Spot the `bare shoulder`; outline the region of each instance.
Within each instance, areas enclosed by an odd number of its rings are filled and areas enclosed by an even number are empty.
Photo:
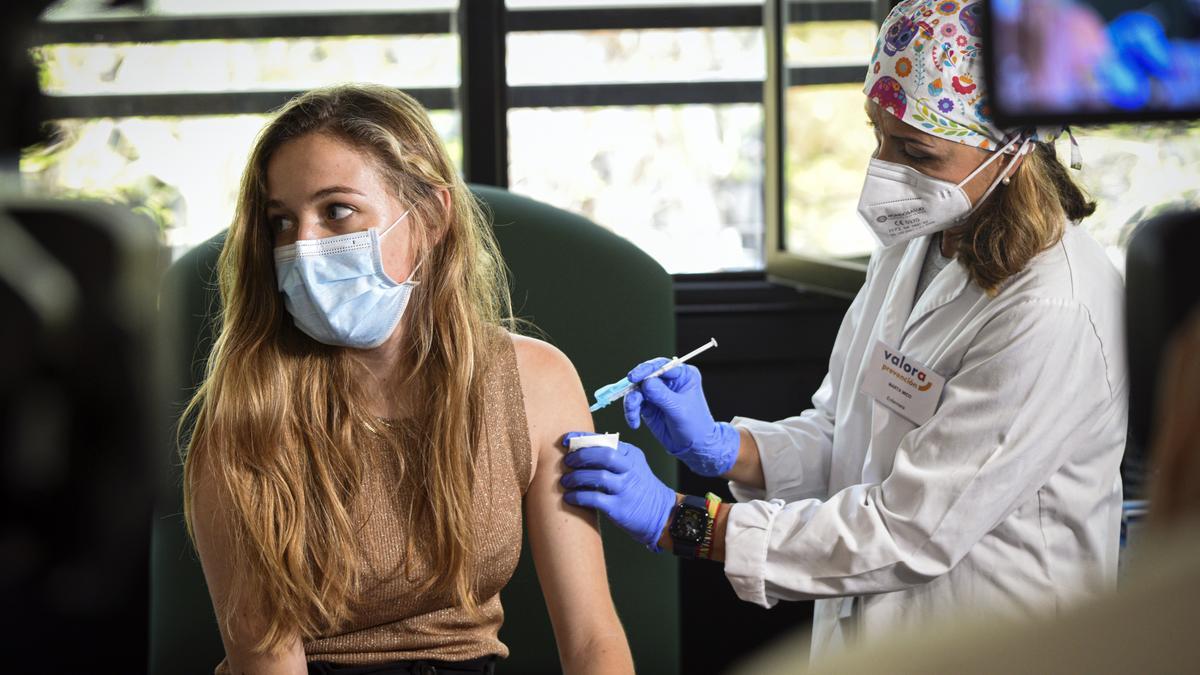
[[[562,351],[544,341],[524,336],[512,335],[531,439],[539,454],[550,451],[552,455],[558,452],[557,441],[569,430],[591,430],[591,419],[587,409],[587,399],[575,367]]]
[[[513,334],[509,334],[515,350],[518,369],[527,397],[543,393],[552,393],[556,390],[564,394],[566,390],[581,387],[578,375],[572,362],[561,350],[546,342],[535,338]]]

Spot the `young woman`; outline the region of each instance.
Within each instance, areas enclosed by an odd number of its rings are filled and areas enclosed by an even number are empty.
[[[813,654],[827,653],[845,643],[968,613],[995,612],[1020,616],[1057,609],[1115,581],[1121,499],[1119,468],[1126,436],[1127,384],[1122,324],[1122,281],[1100,246],[1075,224],[1094,209],[1035,129],[1000,129],[989,119],[980,62],[982,1],[908,0],[897,5],[883,24],[864,90],[878,145],[869,164],[858,211],[881,242],[834,343],[827,376],[808,409],[786,420],[715,422],[705,401],[698,370],[688,365],[645,380],[663,361],[641,364],[628,377],[643,386],[625,399],[626,417],[633,427],[643,419],[668,451],[701,475],[727,477],[739,504],[677,495],[651,475],[637,447],[585,448],[567,456],[566,502],[599,508],[645,543],[658,543],[684,555],[720,560],[738,597],[768,607],[780,600],[816,599]]]
[[[185,465],[187,519],[204,568],[227,654],[217,672],[254,673],[369,672],[489,672],[508,650],[497,638],[503,615],[498,596],[519,561],[523,515],[565,672],[632,672],[631,656],[608,592],[602,549],[594,514],[562,503],[558,493],[563,431],[591,425],[585,395],[570,361],[552,346],[505,331],[510,315],[504,269],[487,219],[459,177],[421,105],[400,91],[374,86],[343,86],[309,92],[291,101],[261,133],[244,174],[238,211],[218,264],[223,321],[204,382],[189,410],[195,422]]]

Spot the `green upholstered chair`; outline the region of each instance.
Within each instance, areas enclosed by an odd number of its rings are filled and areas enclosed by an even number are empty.
[[[662,268],[634,245],[579,216],[497,188],[472,186],[473,191],[491,210],[502,253],[512,273],[514,312],[536,326],[542,337],[560,348],[573,362],[589,392],[620,377],[637,361],[674,352],[674,311],[671,279]],[[210,672],[223,653],[200,567],[186,535],[181,512],[179,465],[174,461],[168,502],[160,506],[153,525],[151,589],[150,671],[156,675]],[[612,593],[640,672],[669,674],[679,672],[679,629],[678,567],[673,557],[651,554],[605,521],[602,528]],[[212,342],[217,300],[213,271],[223,239],[223,233],[184,255],[167,273],[161,305],[165,332],[179,341],[187,360],[178,364],[181,402],[200,381]],[[502,595],[506,616],[501,638],[511,649],[511,657],[500,664],[500,672],[527,675],[560,671],[553,636],[526,542],[517,572]],[[654,442],[644,429],[632,432],[626,428],[616,405],[594,415],[597,430],[622,432],[622,437],[647,448]],[[669,485],[675,481],[675,465],[664,452],[647,452],[652,467]]]

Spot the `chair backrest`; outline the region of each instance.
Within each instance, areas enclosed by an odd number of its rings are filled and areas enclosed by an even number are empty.
[[[573,361],[588,392],[624,376],[633,365],[650,357],[674,355],[675,344],[673,284],[669,275],[638,247],[580,216],[495,188],[474,186],[475,193],[492,208],[496,235],[512,274],[514,314],[532,322]],[[670,556],[652,554],[607,522],[601,524],[613,598],[629,639],[638,670],[649,673],[676,673],[679,668],[679,635],[678,563]],[[501,636],[513,653],[502,669],[514,673],[553,673],[560,672],[551,631],[526,545],[516,574],[502,595],[507,618]],[[616,404],[593,415],[597,430],[621,433],[622,437],[646,449],[649,464],[668,485],[675,485],[676,465],[645,430],[629,431]]]
[[[571,358],[589,391],[619,378],[635,363],[649,357],[674,353],[674,308],[672,281],[663,269],[635,246],[582,217],[496,188],[472,186],[474,193],[491,209],[502,253],[512,273],[514,311]],[[210,672],[223,653],[202,573],[185,531],[182,517],[179,462],[174,458],[171,488],[176,499],[156,512],[152,537],[150,672],[154,673]],[[679,628],[678,567],[673,557],[652,555],[608,523],[601,524],[612,594],[641,672],[677,673],[679,669]],[[180,381],[189,384],[179,395],[182,402],[201,380],[212,343],[217,304],[214,272],[224,233],[184,255],[168,272],[161,303],[165,330],[178,336],[186,360],[178,364]],[[553,635],[526,543],[518,569],[502,596],[506,617],[501,636],[512,652],[500,670],[517,674],[555,673],[560,671]],[[629,432],[616,405],[593,416],[598,430],[622,431],[622,437],[649,449],[653,439],[643,430]],[[663,452],[647,452],[652,467],[669,485],[675,482],[675,463]]]

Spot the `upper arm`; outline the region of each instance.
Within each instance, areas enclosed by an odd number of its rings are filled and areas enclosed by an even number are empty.
[[[265,624],[257,611],[257,605],[244,597],[233,599],[234,562],[230,555],[235,543],[228,524],[232,513],[229,500],[210,471],[202,468],[196,472],[191,492],[192,524],[195,541],[214,608],[226,654],[226,663],[231,673],[297,674],[308,672],[301,640],[295,638],[281,651],[269,654],[256,653],[253,648],[262,636]],[[229,603],[239,601],[231,608]]]
[[[558,350],[543,342],[529,338],[513,336],[533,451],[537,457],[534,475],[526,496],[527,531],[534,560],[558,643],[565,660],[568,652],[621,630],[610,596],[601,541],[595,512],[566,504],[559,482],[564,472],[562,436],[569,431],[591,431],[593,426],[582,384],[571,362]]]

